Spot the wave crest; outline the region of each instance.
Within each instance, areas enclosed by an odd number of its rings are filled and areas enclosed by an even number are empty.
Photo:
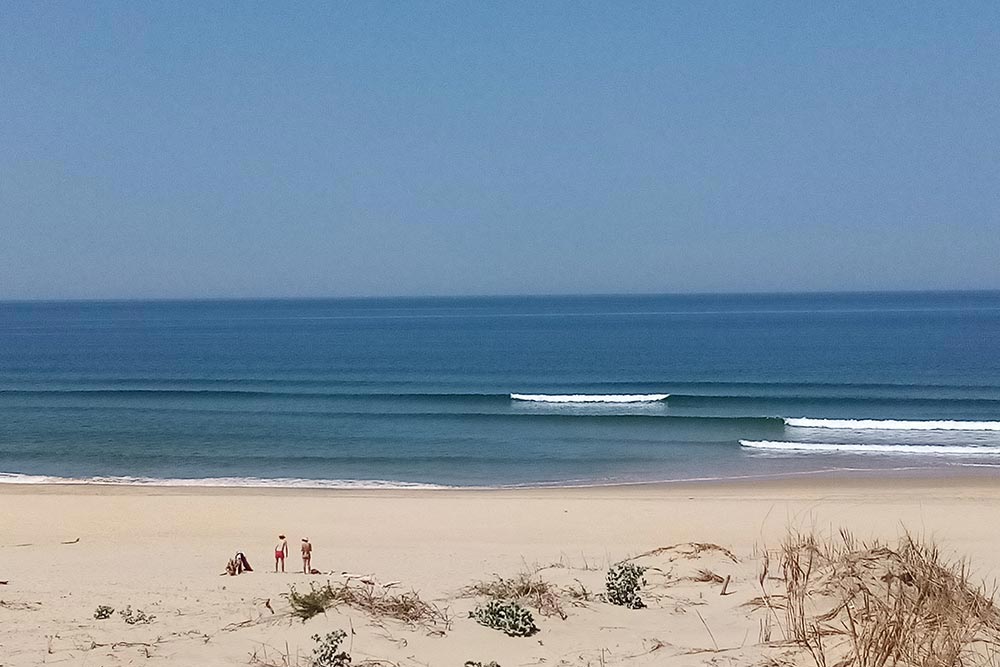
[[[778,451],[828,453],[833,452],[889,454],[987,456],[1000,455],[1000,446],[927,445],[892,444],[811,443],[782,441],[761,441],[739,440],[741,446],[752,449]]]
[[[785,424],[791,427],[864,430],[902,430],[919,431],[934,430],[957,431],[1000,431],[1000,422],[992,421],[918,420],[835,419],[784,418]]]
[[[127,476],[97,476],[80,478],[0,472],[0,484],[47,485],[107,485],[130,486],[175,487],[225,487],[270,488],[335,489],[442,489],[453,488],[443,485],[385,480],[359,480],[239,477],[189,478],[162,478]]]
[[[613,394],[609,395],[577,394],[558,395],[548,394],[527,394],[511,393],[509,397],[513,400],[522,401],[552,403],[641,403],[665,401],[670,394]]]

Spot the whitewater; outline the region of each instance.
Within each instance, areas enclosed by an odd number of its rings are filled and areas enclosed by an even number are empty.
[[[946,431],[1000,431],[1000,421],[973,421],[939,420],[841,419],[785,418],[784,422],[788,427],[835,429],[866,430]]]
[[[948,445],[896,444],[874,443],[867,444],[855,443],[820,443],[785,441],[758,441],[740,440],[740,445],[746,449],[780,452],[825,453],[884,454],[975,456],[1000,456],[1000,446],[978,445]]]
[[[383,480],[283,478],[232,477],[182,478],[162,478],[135,476],[110,476],[70,477],[0,472],[0,484],[35,485],[92,485],[212,488],[227,487],[266,488],[366,490],[370,489],[427,490],[436,490],[453,488],[445,485]]]
[[[670,394],[627,394],[605,395],[576,394],[570,395],[528,394],[512,393],[509,397],[513,400],[518,401],[549,403],[579,403],[583,404],[590,403],[647,403],[665,401]]]

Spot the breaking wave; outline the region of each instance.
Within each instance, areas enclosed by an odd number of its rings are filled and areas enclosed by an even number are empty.
[[[862,430],[898,430],[921,431],[933,430],[954,431],[1000,431],[1000,422],[992,421],[960,421],[950,420],[932,421],[916,420],[908,421],[904,420],[846,419],[842,420],[834,419],[785,418],[785,425],[792,427]]]
[[[1000,455],[1000,446],[927,445],[903,444],[859,444],[837,443],[814,443],[779,441],[762,441],[740,440],[740,445],[746,448],[774,451],[813,452],[879,453],[890,454],[945,455],[980,456],[991,456]]]
[[[664,401],[668,398],[669,394],[617,394],[605,395],[583,394],[558,395],[550,394],[523,394],[513,393],[509,395],[512,400],[549,403],[643,403]]]
[[[382,480],[348,480],[326,479],[237,477],[191,478],[163,478],[128,476],[97,476],[80,478],[12,473],[0,473],[0,484],[95,485],[170,487],[224,487],[269,488],[334,489],[446,489],[451,487],[444,485]]]

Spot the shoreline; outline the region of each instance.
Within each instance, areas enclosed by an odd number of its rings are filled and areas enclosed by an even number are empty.
[[[887,481],[896,489],[975,487],[996,488],[1000,480],[1000,467],[987,464],[947,468],[911,467],[884,469],[834,469],[721,478],[709,478],[640,482],[498,486],[436,486],[431,484],[408,486],[363,486],[321,486],[266,484],[203,484],[196,480],[185,480],[181,483],[81,481],[51,482],[26,482],[0,481],[0,495],[28,495],[35,493],[46,495],[145,495],[339,496],[346,497],[412,496],[456,497],[478,495],[608,495],[647,492],[652,494],[698,492],[718,492],[743,490],[779,492],[793,490],[805,490],[831,492],[865,491],[884,488]]]

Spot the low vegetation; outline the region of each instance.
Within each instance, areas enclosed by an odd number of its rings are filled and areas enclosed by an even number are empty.
[[[115,610],[113,607],[106,605],[99,605],[94,612],[93,617],[98,620],[105,620],[109,618],[114,614]]]
[[[339,629],[322,636],[318,634],[311,636],[317,646],[313,649],[312,662],[312,667],[350,667],[352,658],[347,652],[340,650],[340,645],[347,636],[344,631]]]
[[[691,580],[702,583],[715,583],[720,584],[724,582],[724,578],[720,575],[708,569],[700,569],[695,576],[691,577]]]
[[[346,583],[335,585],[328,582],[323,585],[311,585],[309,592],[300,592],[293,587],[285,594],[294,615],[305,621],[336,606],[345,605],[363,612],[376,619],[393,619],[407,624],[422,626],[433,631],[442,633],[450,627],[450,619],[447,610],[422,600],[416,592],[393,593],[383,588],[372,585],[353,585]]]
[[[561,591],[554,585],[542,579],[535,574],[526,572],[521,572],[510,578],[498,577],[488,581],[478,582],[466,588],[463,592],[468,597],[478,596],[500,601],[512,601],[532,608],[545,617],[558,616],[562,619],[568,618],[561,604]],[[566,591],[567,595],[573,598],[571,591]],[[586,593],[581,584],[581,589]]]
[[[641,589],[646,583],[644,575],[646,569],[632,563],[625,562],[616,564],[609,569],[606,579],[606,590],[607,602],[632,609],[638,609],[646,607],[639,594]]]
[[[535,634],[538,630],[530,611],[517,602],[508,600],[499,600],[493,599],[478,607],[469,614],[477,623],[503,632],[512,637],[526,637]]]
[[[151,623],[156,618],[153,614],[148,614],[144,611],[140,609],[133,610],[129,604],[124,610],[118,611],[125,623],[130,625],[145,624]]]
[[[293,586],[285,596],[288,601],[294,615],[305,621],[325,612],[327,608],[333,606],[334,602],[329,585],[318,587],[313,584],[308,592],[301,593]]]
[[[785,590],[775,596],[764,589],[763,604],[787,638],[806,649],[817,667],[840,665],[855,667],[971,667],[996,665],[1000,649],[1000,611],[995,607],[992,593],[971,581],[966,563],[946,561],[935,544],[921,542],[906,534],[894,547],[881,542],[859,543],[846,531],[836,540],[821,540],[812,535],[790,534],[779,550]],[[766,588],[768,559],[759,581]]]

